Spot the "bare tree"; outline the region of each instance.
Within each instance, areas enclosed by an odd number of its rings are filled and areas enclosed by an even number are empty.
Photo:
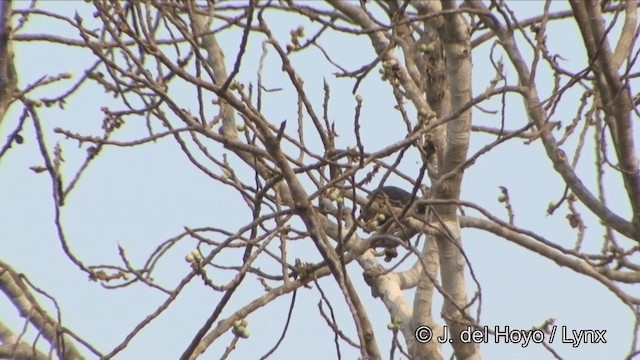
[[[389,358],[442,359],[451,351],[456,359],[480,359],[481,341],[464,341],[471,331],[487,329],[481,318],[483,290],[463,245],[464,227],[484,231],[603,285],[635,316],[628,358],[636,357],[640,310],[639,292],[625,285],[640,283],[640,168],[632,125],[637,119],[638,36],[637,1],[572,0],[566,9],[553,10],[551,1],[529,4],[537,13],[523,19],[508,2],[395,0],[306,2],[300,1],[94,1],[72,16],[43,9],[37,1],[21,9],[10,1],[1,1],[0,78],[0,166],[28,145],[39,153],[41,164],[29,168],[50,178],[54,233],[60,249],[75,269],[111,291],[141,285],[164,296],[160,305],[129,331],[127,337],[111,348],[100,348],[87,339],[93,336],[68,329],[46,299],[48,287],[24,275],[4,255],[0,261],[0,287],[28,328],[37,330],[34,339],[0,321],[0,358],[115,358],[146,328],[154,325],[191,283],[199,282],[217,297],[208,316],[183,347],[181,359],[198,358],[231,331],[235,335],[220,357],[229,357],[241,339],[249,337],[248,317],[289,294],[293,310],[298,289],[309,287],[322,297],[319,312],[335,336],[336,355],[341,358],[344,345],[356,348],[362,359],[383,359],[381,344],[391,342]],[[77,241],[61,221],[81,181],[110,148],[139,148],[170,140],[197,171],[226,193],[233,193],[245,206],[239,227],[221,218],[197,227],[188,226],[166,239],[146,239],[157,246],[142,263],[132,259],[125,246],[119,247],[119,262],[97,264],[73,250]],[[501,185],[498,201],[505,209],[502,215],[493,204],[481,204],[461,196],[474,186],[464,175],[480,160],[516,142],[527,145],[563,180],[546,212],[555,216],[566,209],[567,228],[575,232],[575,245],[567,246],[544,231],[516,224],[517,207],[511,202],[516,193]],[[39,74],[36,82],[24,84],[19,50],[46,45],[50,49],[79,49],[92,63],[72,73]],[[50,118],[75,98],[105,95],[101,122],[87,117],[82,124]],[[547,44],[555,23],[571,23],[579,29],[573,39],[584,52],[580,70],[564,61],[569,55]],[[179,283],[157,279],[157,265],[178,252],[182,243],[191,245]],[[557,359],[553,318],[527,331]],[[330,68],[319,98],[299,70],[309,60],[321,69]],[[333,116],[334,78],[352,93],[350,115]],[[354,331],[344,330],[345,319],[336,319],[323,286],[336,286]],[[354,41],[371,48],[366,62],[354,66],[348,50],[337,51],[330,43]],[[377,96],[393,100],[396,118],[370,120],[361,116],[377,103]],[[383,303],[389,314],[389,330],[378,329],[371,319],[371,297]],[[64,24],[66,32],[38,33],[29,30],[29,25],[45,19]],[[403,132],[403,137],[375,147],[372,142],[390,129]],[[253,300],[245,303],[230,300],[241,286],[251,289]],[[526,119],[508,117],[505,108],[517,103],[526,111]],[[279,340],[263,357],[271,356],[286,335],[291,310]],[[624,202],[608,200],[619,181]],[[576,115],[568,122],[556,117],[561,108]],[[365,82],[376,88],[375,97],[362,94]],[[187,105],[179,100],[186,91],[196,99]],[[578,167],[580,158],[594,156],[593,164]],[[226,34],[232,34],[237,47],[223,45]],[[469,152],[472,138],[487,144]],[[493,78],[485,84],[476,82],[480,72]],[[64,162],[67,156],[79,159],[74,169]],[[298,258],[300,247],[318,256]],[[147,134],[127,129],[143,123]],[[282,25],[291,29],[285,39],[278,30]],[[56,96],[41,95],[53,86]],[[511,171],[497,165],[495,174]],[[484,89],[473,94],[472,82]],[[472,114],[491,122],[472,121]],[[452,338],[443,346],[436,338]],[[275,116],[280,105],[285,118]],[[388,186],[404,184],[406,191]],[[83,15],[89,8],[94,18]]]

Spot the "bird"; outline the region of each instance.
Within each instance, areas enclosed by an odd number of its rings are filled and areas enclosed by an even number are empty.
[[[392,209],[395,208],[402,210],[405,206],[411,202],[412,198],[411,193],[395,186],[385,186],[375,190],[368,198],[373,200],[370,206],[366,207],[366,205],[361,211],[361,216],[364,221],[367,222],[374,220],[378,221],[377,225],[382,225],[387,222],[388,218],[393,214]],[[423,204],[416,207],[415,212],[417,214],[424,214],[427,206]],[[384,215],[384,219],[380,215]]]
[[[410,193],[398,187],[392,186],[384,186],[373,191],[368,197],[371,200],[369,204],[361,209],[361,217],[365,224],[366,231],[377,230],[391,220],[396,219],[401,215],[403,208],[409,204],[413,198]],[[403,231],[399,236],[403,238],[407,237],[403,230],[403,225],[395,221],[384,229],[384,233],[389,234],[394,234],[399,231]],[[390,261],[397,256],[396,246],[386,247],[385,252],[385,261]],[[424,215],[426,211],[426,205],[422,204],[418,204],[411,213],[406,213],[409,215]]]

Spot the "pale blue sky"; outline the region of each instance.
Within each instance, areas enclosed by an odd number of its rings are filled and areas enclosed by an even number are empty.
[[[119,263],[118,245],[124,247],[131,262],[141,267],[151,252],[162,242],[182,232],[184,227],[218,226],[233,231],[249,222],[249,214],[237,193],[211,180],[190,164],[171,137],[135,148],[106,147],[89,169],[63,207],[63,222],[72,251],[88,265]],[[141,285],[110,291],[89,280],[64,255],[54,229],[50,179],[46,174],[36,174],[28,168],[41,163],[31,122],[27,122],[24,145],[14,147],[0,162],[0,256],[33,282],[58,300],[64,324],[105,353],[121,342],[133,327],[161,304],[165,295]],[[607,344],[583,345],[577,348],[555,342],[554,349],[566,359],[619,359],[626,355],[631,344],[632,313],[601,285],[507,241],[479,231],[464,230],[464,247],[483,290],[482,324],[523,329],[538,326],[550,317],[571,329],[607,329]],[[557,201],[565,189],[539,144],[526,145],[516,139],[483,156],[464,175],[462,199],[474,201],[506,219],[506,213],[498,202],[499,186],[508,186],[516,216],[516,225],[535,231],[560,245],[571,247],[577,235],[568,228],[564,207],[553,217],[545,216],[549,201]],[[222,297],[194,280],[163,315],[142,331],[117,359],[176,359]],[[102,120],[101,107],[124,108],[111,96],[91,84],[70,98],[64,110],[40,108],[49,149],[58,141],[64,150],[64,174],[73,174],[84,158],[87,148],[50,131],[56,126],[86,135],[99,133]],[[336,122],[340,147],[353,145],[352,126],[355,103],[351,90],[354,82],[331,75],[338,70],[326,63],[316,49],[291,56],[318,113],[323,102],[322,83],[326,79],[331,89],[330,118]],[[272,358],[335,359],[333,336],[318,311],[319,292],[315,289],[300,289],[287,337]],[[93,61],[89,52],[75,48],[31,42],[14,45],[21,86],[41,77],[71,71],[74,79],[43,89],[37,96],[53,96],[69,86]],[[362,136],[369,152],[405,137],[405,128],[396,110],[389,85],[380,81],[377,71],[361,84],[358,94],[363,97]],[[285,295],[249,317],[250,339],[240,341],[231,359],[255,359],[267,352],[277,340],[284,325],[290,297]],[[277,124],[286,119],[292,132],[296,117],[296,97],[274,51],[270,50],[264,82],[268,88],[283,88],[283,92],[264,95],[264,115]],[[374,59],[367,37],[350,38],[329,33],[319,41],[341,65],[351,71]],[[577,70],[586,64],[584,49],[578,47],[580,33],[570,21],[549,26],[548,44],[551,51],[561,53],[567,66]],[[178,244],[160,263],[153,279],[171,289],[191,270],[183,257],[197,244],[191,239]],[[371,298],[357,266],[348,268],[370,313],[384,355],[390,349],[389,315],[379,300]],[[481,347],[484,359],[535,359],[552,358],[540,345],[498,344],[491,342]],[[272,13],[265,16],[277,37],[285,45],[291,30],[304,23],[307,36],[319,27],[298,17]],[[349,313],[331,277],[319,281],[330,298],[342,329],[357,340]],[[474,95],[485,90],[494,73],[487,59],[490,42],[474,52]],[[77,38],[77,31],[61,22],[34,16],[20,33],[47,33]],[[54,2],[40,2],[37,6],[70,17],[77,11],[91,25],[91,6],[80,1]],[[238,289],[221,319],[264,292],[253,277]],[[254,82],[263,38],[252,39],[238,80]],[[618,178],[609,175],[608,192],[612,209],[626,218],[630,212]],[[522,127],[527,120],[519,98],[507,97],[507,129]],[[185,108],[196,113],[195,89],[176,83],[168,91]],[[115,139],[130,140],[146,135],[145,119],[131,117]],[[590,250],[599,249],[603,232],[593,217],[583,212],[589,231],[583,248]],[[0,297],[0,318],[18,332],[23,323],[5,297]],[[320,257],[310,241],[291,244],[290,257],[311,261]],[[586,150],[578,168],[588,186],[594,188],[593,150]],[[228,49],[227,64],[230,69],[241,33],[233,30],[219,36],[223,48]],[[540,12],[545,2],[511,2],[518,15],[527,17]],[[418,175],[418,153],[411,149],[399,167],[409,175]],[[0,139],[4,139],[16,124],[19,111],[14,106],[0,127]],[[231,339],[230,333],[221,338],[202,358],[218,359]],[[567,100],[554,117],[565,125],[574,117],[575,104]],[[490,116],[475,110],[473,124],[492,126],[499,124],[499,115]],[[542,99],[550,90],[552,78],[543,72],[538,77]],[[494,137],[472,135],[470,155]],[[357,359],[358,351],[342,345],[343,359]],[[224,150],[217,144],[207,142],[210,152],[219,156]],[[499,110],[499,99],[483,104],[484,109]],[[235,253],[223,261],[237,265],[242,255]],[[514,83],[517,74],[507,65],[507,78]],[[392,177],[390,182],[408,189],[408,184]],[[564,150],[571,154],[576,142],[570,142]],[[46,308],[53,309],[51,302],[39,297]],[[468,278],[469,293],[476,291],[473,282]],[[14,2],[17,8],[28,6],[29,2]],[[441,311],[439,298],[434,313]]]

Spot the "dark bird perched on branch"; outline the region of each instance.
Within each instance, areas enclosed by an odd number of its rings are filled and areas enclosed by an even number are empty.
[[[395,220],[400,220],[403,209],[406,206],[412,201],[412,197],[410,193],[400,188],[393,186],[385,186],[374,191],[368,198],[372,200],[369,206],[364,206],[361,211],[361,217],[366,224],[365,228],[369,231],[378,229],[392,220],[394,222],[383,228],[385,234],[393,234],[402,231],[399,236],[405,240],[408,240],[401,223]],[[413,206],[412,211],[406,213],[405,216],[420,215],[424,215],[426,210],[426,205]],[[396,246],[391,247],[387,247],[385,251],[385,260],[389,261],[397,256]],[[416,197],[417,200],[422,197]]]

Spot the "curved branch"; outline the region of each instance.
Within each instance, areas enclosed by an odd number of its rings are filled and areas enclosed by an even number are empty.
[[[1,261],[0,262],[0,289],[10,300],[23,317],[29,321],[44,337],[56,350],[60,357],[66,359],[84,359],[72,343],[63,336],[61,325],[59,321],[50,316],[38,303],[27,287],[19,274],[13,270],[11,266]]]
[[[595,2],[570,1],[577,21],[583,36],[583,41],[590,59],[591,69],[595,75],[595,81],[598,92],[602,99],[603,107],[610,130],[617,156],[620,163],[621,173],[633,213],[633,217],[636,229],[635,240],[640,241],[640,163],[636,154],[631,113],[634,107],[632,104],[629,84],[624,84],[618,72],[618,60],[612,52],[608,40],[608,31],[605,31],[599,4]],[[621,34],[621,40],[630,34]],[[623,45],[619,44],[618,51]]]
[[[550,131],[546,129],[546,114],[534,85],[530,83],[530,71],[518,48],[512,32],[503,27],[494,16],[486,15],[480,15],[481,20],[498,36],[504,49],[511,61],[517,72],[524,96],[525,107],[530,117],[540,132],[540,137],[548,157],[551,161],[555,170],[560,174],[573,193],[598,217],[620,233],[630,238],[640,242],[640,235],[634,225],[613,212],[594,196],[584,184],[571,167],[564,152],[559,148],[556,140]],[[478,0],[466,0],[466,4],[476,9],[488,11],[484,3]]]
[[[494,222],[467,216],[460,216],[461,226],[474,228],[486,231],[513,242],[518,245],[541,255],[553,261],[561,267],[567,267],[579,273],[583,274],[596,280],[606,287],[624,303],[631,307],[640,305],[640,299],[627,294],[611,281],[611,279],[583,260],[569,257],[537,240],[531,237],[515,231],[503,225]]]

